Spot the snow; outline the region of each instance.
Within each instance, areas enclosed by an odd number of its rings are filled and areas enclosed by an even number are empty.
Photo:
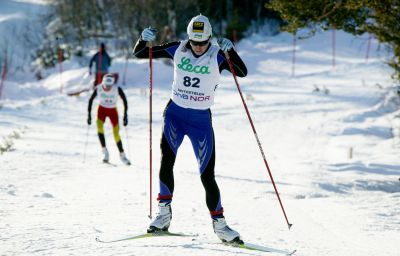
[[[391,70],[384,63],[390,55],[373,39],[369,58],[366,62],[367,35],[356,38],[340,31],[336,32],[336,66],[332,67],[331,30],[297,42],[295,77],[292,76],[292,36],[283,33],[275,37],[254,35],[239,42],[237,49],[250,70],[247,77],[238,79],[271,170],[292,228],[288,229],[231,74],[224,71],[212,110],[216,144],[216,175],[228,224],[240,233],[244,241],[283,250],[297,249],[296,255],[398,255],[400,223],[400,164],[398,157],[400,138],[399,97],[390,78]],[[125,59],[115,59],[112,68],[122,76],[119,83],[127,94],[129,106],[129,126],[120,130],[124,146],[133,165],[128,168],[120,162],[108,121],[104,127],[111,160],[116,166],[101,164],[101,151],[94,124],[88,131],[86,123],[88,92],[76,97],[67,97],[65,93],[81,86],[86,87],[92,82],[86,75],[87,67],[82,67],[74,60],[63,63],[64,71],[60,76],[58,66],[48,72],[46,79],[36,82],[29,73],[12,76],[5,83],[0,112],[0,149],[8,141],[12,143],[12,150],[0,154],[0,255],[275,255],[222,246],[213,232],[195,159],[189,140],[185,139],[179,151],[174,169],[176,185],[173,204],[173,218],[170,231],[197,234],[194,238],[163,237],[104,244],[95,241],[96,236],[119,238],[144,232],[149,224],[149,199],[148,60],[129,59],[126,86],[122,85]],[[152,215],[156,213],[157,176],[160,156],[159,145],[163,110],[169,98],[173,69],[162,61],[154,61],[153,116],[153,174]]]
[[[31,50],[34,48],[34,44],[39,42],[43,35],[42,29],[43,25],[39,20],[39,17],[43,15],[47,7],[46,0],[0,0],[0,7],[0,65],[1,67],[6,53],[7,53],[9,64],[9,73],[15,73],[15,71],[21,69],[24,65],[30,61]]]

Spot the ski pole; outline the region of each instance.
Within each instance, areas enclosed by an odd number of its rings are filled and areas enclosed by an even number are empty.
[[[125,87],[126,83],[126,76],[128,64],[129,55],[127,55],[126,58],[124,70],[123,77],[123,84]]]
[[[5,52],[4,63],[2,71],[0,86],[0,100],[1,100],[3,88],[4,82],[6,80],[7,72],[7,49]]]
[[[149,42],[149,91],[149,162],[150,160],[149,167],[149,179],[150,184],[149,201],[149,218],[152,219],[152,44],[153,43]]]
[[[59,45],[58,48],[58,60],[59,68],[60,84],[60,93],[64,92],[63,91],[63,82],[62,78],[63,68],[62,60],[63,62],[63,53]]]
[[[86,137],[84,149],[84,156],[83,163],[85,163],[86,158],[87,146],[88,142],[89,128],[91,126],[87,125]]]
[[[332,33],[332,67],[334,70],[335,66],[336,50],[336,28],[335,24],[333,24]]]
[[[228,52],[224,52],[231,72],[233,76],[235,82],[244,107],[246,112],[254,134],[258,145],[262,156],[270,178],[274,188],[276,194],[278,199],[285,218],[289,229],[291,228],[292,224],[289,223],[288,219],[281,200],[278,192],[271,172],[264,153],[260,140],[258,136],[249,111],[238,82],[237,79],[236,75],[231,62],[229,56]]]
[[[130,147],[129,138],[127,126],[125,126],[125,131],[126,135],[127,145],[128,156],[130,157],[131,156],[130,153]]]
[[[297,40],[296,35],[295,33],[293,36],[293,43],[292,58],[292,77],[296,76],[295,75],[295,71],[296,57],[296,44]]]
[[[369,34],[367,47],[366,58],[366,62],[368,62],[369,55],[370,51],[372,36],[373,35]]]

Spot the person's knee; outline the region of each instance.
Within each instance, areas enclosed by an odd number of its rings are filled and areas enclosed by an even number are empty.
[[[97,118],[96,123],[98,131],[98,133],[104,134],[104,122],[102,120],[98,119]]]
[[[161,149],[162,155],[168,157],[175,157],[175,154],[169,143],[164,135],[163,134],[160,147]]]
[[[113,127],[113,135],[116,142],[119,142],[121,140],[119,132],[119,125],[115,125],[117,126]]]

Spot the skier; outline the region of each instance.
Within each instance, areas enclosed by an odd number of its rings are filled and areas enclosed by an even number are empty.
[[[228,39],[224,38],[218,42],[219,46],[211,44],[212,28],[208,18],[202,14],[192,18],[187,27],[188,39],[178,42],[172,42],[152,48],[152,58],[168,58],[174,61],[174,76],[171,97],[164,112],[163,132],[160,146],[162,155],[159,176],[160,191],[157,199],[158,201],[159,212],[148,228],[147,232],[154,232],[167,231],[172,217],[171,204],[174,188],[173,168],[178,150],[186,134],[191,141],[199,166],[200,177],[206,193],[206,203],[211,216],[214,232],[223,242],[238,243],[243,243],[238,232],[229,227],[224,218],[219,189],[214,176],[215,156],[215,145],[210,108],[213,104],[215,91],[222,71],[226,70],[230,71],[228,62],[223,53],[228,51],[235,73],[240,77],[245,77],[248,69],[233,48],[233,43]],[[149,58],[149,51],[146,42],[152,41],[156,38],[155,31],[151,28],[145,28],[142,33],[133,50],[134,55],[139,58]]]
[[[91,111],[94,98],[99,94],[99,99],[100,97],[97,115],[97,121],[98,135],[102,148],[103,156],[103,162],[108,163],[109,159],[109,154],[106,146],[104,134],[104,123],[107,116],[110,120],[113,127],[113,133],[116,144],[120,153],[120,158],[123,163],[127,165],[131,164],[127,158],[124,152],[121,139],[119,133],[119,127],[117,105],[118,94],[123,101],[124,109],[123,125],[127,127],[128,121],[127,113],[128,107],[126,97],[123,91],[120,87],[115,85],[115,78],[113,74],[106,74],[103,78],[101,85],[96,87],[94,91],[89,100],[88,107],[88,116],[87,121],[88,125],[91,125]]]
[[[101,83],[103,76],[109,72],[109,68],[111,64],[111,59],[107,52],[106,53],[106,48],[104,43],[101,43],[100,48],[100,49],[91,59],[89,65],[89,75],[92,75],[92,67],[94,62],[95,64],[95,79],[93,87],[95,87],[99,84]]]

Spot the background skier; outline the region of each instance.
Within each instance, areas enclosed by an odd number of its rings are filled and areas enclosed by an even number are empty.
[[[190,139],[197,159],[202,183],[205,189],[207,206],[211,215],[214,231],[223,242],[242,243],[239,233],[233,230],[227,225],[224,217],[219,188],[214,178],[215,155],[215,146],[210,109],[214,100],[214,95],[222,70],[230,70],[224,52],[228,52],[236,74],[241,77],[247,76],[246,66],[234,50],[232,42],[225,38],[219,41],[219,46],[211,44],[212,28],[208,18],[202,15],[198,15],[191,20],[187,27],[187,32],[189,39],[178,42],[173,42],[151,48],[153,58],[168,58],[174,61],[174,77],[171,98],[164,112],[164,119],[161,146],[162,157],[159,175],[160,184],[159,203],[159,213],[151,223],[148,232],[167,231],[172,217],[171,204],[174,188],[173,168],[178,150],[186,134]],[[139,58],[149,58],[149,48],[145,46],[147,41],[154,41],[156,32],[149,27],[142,31],[141,37],[136,44],[134,50],[134,55]]]
[[[117,106],[117,100],[119,95],[123,101],[124,109],[123,125],[126,126],[128,122],[127,112],[128,108],[126,97],[123,91],[120,87],[115,85],[115,78],[113,74],[106,74],[103,78],[101,85],[96,87],[94,91],[89,100],[88,107],[88,116],[87,121],[88,125],[91,125],[91,111],[94,98],[99,95],[99,103],[97,115],[97,121],[98,135],[102,149],[103,155],[104,155],[103,159],[104,163],[109,161],[109,154],[106,145],[104,133],[104,123],[106,118],[108,117],[112,123],[113,129],[113,135],[119,151],[120,153],[120,158],[123,163],[127,165],[131,164],[127,158],[124,152],[122,141],[119,134],[119,126]]]
[[[100,49],[91,59],[89,65],[89,74],[92,75],[92,67],[94,62],[95,64],[95,76],[94,87],[95,87],[100,83],[101,83],[103,76],[109,72],[109,68],[111,65],[111,59],[107,52],[106,53],[106,48],[104,43],[101,43],[100,48]]]

